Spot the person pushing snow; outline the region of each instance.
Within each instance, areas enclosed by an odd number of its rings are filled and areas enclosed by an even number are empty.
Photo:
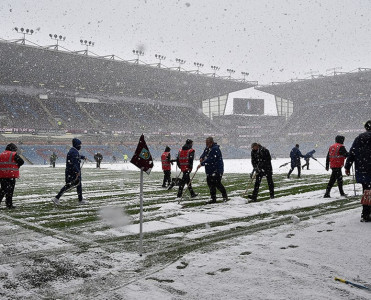
[[[67,191],[75,187],[77,191],[79,204],[88,204],[88,201],[84,200],[82,195],[81,172],[81,165],[80,167],[81,160],[86,160],[86,156],[80,155],[79,150],[81,150],[81,144],[82,144],[80,140],[76,138],[72,139],[72,147],[69,151],[67,155],[66,161],[65,180],[66,184],[62,188],[60,191],[52,200],[56,205],[61,205],[59,200],[62,195]]]

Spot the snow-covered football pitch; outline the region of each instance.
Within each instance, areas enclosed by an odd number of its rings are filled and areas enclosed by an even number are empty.
[[[139,231],[139,171],[131,164],[103,164],[101,169],[96,169],[94,164],[83,165],[83,194],[89,201],[89,205],[78,205],[75,190],[67,192],[61,199],[62,206],[55,207],[51,200],[62,186],[64,179],[64,168],[62,164],[53,169],[47,166],[25,166],[21,168],[21,176],[16,185],[14,200],[15,210],[0,209],[0,299],[200,299],[315,299],[369,299],[371,295],[366,289],[358,289],[334,280],[335,275],[367,286],[371,281],[369,266],[369,245],[368,238],[371,228],[368,223],[360,223],[360,186],[356,185],[356,197],[352,177],[345,177],[345,190],[349,197],[341,197],[335,185],[329,199],[322,198],[330,175],[319,162],[311,161],[311,170],[303,170],[299,180],[295,170],[289,180],[286,176],[289,166],[278,168],[288,160],[278,159],[273,161],[276,198],[270,200],[265,178],[263,179],[258,202],[248,203],[245,193],[250,180],[251,165],[249,160],[226,160],[223,181],[231,200],[225,203],[219,198],[218,204],[204,205],[210,199],[203,168],[196,175],[192,184],[199,197],[191,199],[186,195],[180,204],[175,200],[177,187],[169,191],[161,187],[163,175],[158,162],[150,175],[144,175],[144,253],[141,258],[138,253]],[[172,175],[176,176],[175,168]]]

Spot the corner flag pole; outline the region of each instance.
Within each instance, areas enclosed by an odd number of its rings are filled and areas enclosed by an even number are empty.
[[[139,255],[142,256],[143,250],[143,168],[141,168],[140,175],[140,232],[139,251]]]
[[[143,133],[139,140],[139,142],[134,154],[130,161],[130,162],[136,166],[140,169],[140,216],[139,249],[139,255],[142,256],[143,250],[143,172],[145,172],[149,175],[153,166],[153,160],[148,147],[145,141]]]

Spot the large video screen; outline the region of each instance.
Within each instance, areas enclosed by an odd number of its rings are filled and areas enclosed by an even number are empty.
[[[233,113],[236,114],[240,114],[259,115],[263,115],[264,113],[264,99],[256,99],[238,98],[234,98],[233,101]]]

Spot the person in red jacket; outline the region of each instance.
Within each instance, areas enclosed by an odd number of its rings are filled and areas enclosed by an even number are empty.
[[[330,192],[336,180],[337,181],[339,190],[341,196],[346,196],[343,190],[343,183],[342,168],[344,165],[345,158],[349,155],[343,144],[345,139],[345,136],[336,136],[335,140],[335,144],[331,145],[328,152],[326,160],[326,170],[328,171],[330,167],[332,171],[330,179],[327,186],[324,198],[330,198]]]
[[[162,187],[165,187],[170,185],[171,183],[171,166],[172,164],[170,150],[171,150],[167,145],[164,151],[161,156],[162,169],[164,173],[164,177]]]
[[[183,176],[179,184],[179,190],[178,188],[177,198],[181,198],[183,193],[184,185],[187,184],[192,198],[196,197],[197,195],[194,191],[190,183],[190,174],[192,170],[193,166],[195,151],[192,147],[193,145],[193,141],[189,139],[187,139],[185,145],[184,144],[181,150],[179,150],[179,151],[177,159],[177,164],[183,174]]]
[[[13,196],[16,180],[16,178],[19,178],[19,168],[24,164],[24,160],[17,154],[17,145],[11,143],[6,146],[5,151],[0,154],[0,181],[1,185],[0,192],[0,204],[5,195],[6,197],[6,205],[8,209],[14,209],[13,202]]]

